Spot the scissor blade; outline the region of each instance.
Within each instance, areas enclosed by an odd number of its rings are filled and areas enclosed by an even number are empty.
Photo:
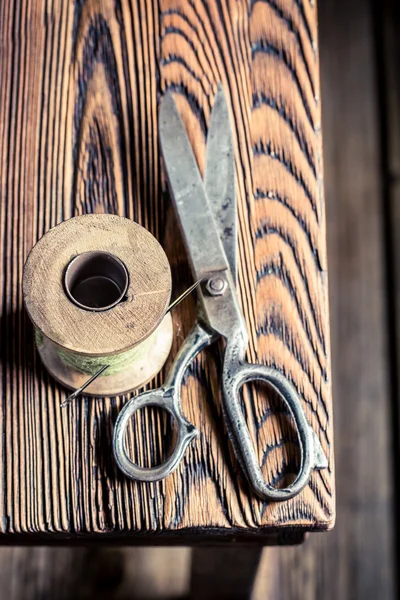
[[[211,205],[213,214],[228,261],[235,285],[237,285],[237,212],[235,188],[235,166],[234,147],[231,122],[225,94],[221,85],[219,84],[212,111],[207,140],[206,159],[206,168],[204,181],[206,193]]]
[[[171,193],[181,225],[195,280],[202,278],[213,272],[230,269],[229,267],[212,212],[197,165],[189,139],[172,95],[167,92],[162,99],[159,114],[159,121],[160,143],[165,165]]]

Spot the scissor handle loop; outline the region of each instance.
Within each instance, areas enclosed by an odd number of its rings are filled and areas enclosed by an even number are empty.
[[[188,335],[178,353],[172,365],[167,378],[163,387],[143,393],[133,398],[123,407],[116,421],[113,437],[113,451],[116,462],[125,475],[133,479],[149,482],[161,480],[171,474],[177,467],[182,459],[189,444],[198,434],[196,427],[189,422],[184,415],[181,406],[181,385],[187,368],[202,349],[211,343],[213,336],[197,323]],[[126,433],[130,418],[140,409],[149,406],[156,406],[169,412],[175,420],[177,427],[177,438],[174,450],[167,460],[157,466],[148,468],[141,467],[132,461],[128,454],[126,446]]]
[[[158,481],[166,477],[175,470],[185,453],[187,447],[198,434],[197,430],[185,417],[180,408],[180,403],[175,400],[173,395],[180,392],[175,388],[159,388],[132,398],[122,409],[116,421],[113,439],[113,451],[116,462],[125,475],[132,479],[150,482]],[[138,410],[150,406],[155,406],[169,412],[177,424],[177,440],[173,452],[162,464],[148,468],[139,466],[129,457],[126,445],[126,433],[130,419]]]
[[[224,410],[227,420],[228,433],[240,463],[253,489],[261,498],[272,501],[281,501],[289,499],[298,494],[307,484],[314,469],[327,467],[327,461],[316,435],[308,423],[300,398],[292,384],[276,369],[262,365],[240,364],[235,359],[235,348],[230,353],[230,344],[228,343],[225,358],[222,380]],[[279,395],[284,402],[294,420],[300,445],[300,469],[295,481],[283,489],[278,489],[266,482],[259,464],[242,410],[240,398],[240,389],[244,384],[256,380],[260,380],[270,385]]]

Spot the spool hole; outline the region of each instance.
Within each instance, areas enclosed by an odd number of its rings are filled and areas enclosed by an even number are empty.
[[[110,309],[125,299],[129,281],[127,269],[120,259],[110,253],[99,251],[89,251],[76,256],[69,264],[65,273],[65,290],[72,302],[83,309],[93,311],[102,311]]]

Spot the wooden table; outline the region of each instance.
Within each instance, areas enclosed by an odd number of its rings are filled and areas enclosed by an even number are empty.
[[[316,7],[311,0],[217,1],[140,0],[127,2],[54,2],[16,0],[0,3],[0,150],[1,304],[1,361],[2,401],[0,405],[0,529],[3,543],[41,543],[88,542],[209,544],[231,540],[254,541],[258,545],[300,541],[306,531],[329,529],[334,522],[334,480],[324,199],[323,195]],[[161,240],[172,264],[175,294],[179,294],[192,279],[167,192],[158,148],[157,111],[159,96],[168,89],[174,92],[201,170],[211,107],[220,80],[230,103],[235,134],[239,217],[239,294],[250,335],[248,358],[282,369],[303,398],[307,415],[329,459],[329,469],[314,473],[308,486],[298,497],[281,504],[263,502],[252,495],[229,445],[221,416],[218,383],[219,348],[205,352],[190,370],[183,393],[183,409],[202,435],[190,448],[180,469],[163,482],[151,485],[128,481],[116,470],[111,451],[112,426],[126,398],[90,400],[84,397],[67,410],[58,407],[66,392],[43,370],[34,348],[32,330],[22,307],[21,281],[23,265],[33,244],[51,227],[70,216],[91,212],[108,212],[128,216],[146,227]],[[244,391],[244,411],[267,478],[284,486],[298,467],[296,435],[289,417],[269,390],[253,385]],[[149,411],[135,422],[132,441],[145,434],[150,442],[138,448],[138,459],[149,462],[160,460],[165,423],[158,413]],[[175,338],[171,361],[195,317],[194,298],[190,298],[174,312]],[[162,372],[153,385],[164,380]]]

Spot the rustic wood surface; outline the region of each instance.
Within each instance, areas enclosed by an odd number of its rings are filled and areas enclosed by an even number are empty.
[[[14,0],[0,3],[0,123],[1,239],[2,243],[1,348],[2,402],[0,406],[0,530],[5,534],[30,534],[33,542],[45,533],[49,541],[80,534],[135,532],[179,533],[183,544],[185,531],[259,532],[278,525],[325,529],[333,524],[334,512],[333,451],[324,203],[322,185],[317,17],[314,3],[294,0],[193,2],[175,0],[116,2],[54,2]],[[190,283],[190,273],[164,183],[158,150],[157,109],[158,96],[169,88],[175,94],[201,169],[204,165],[205,140],[213,98],[221,80],[231,106],[235,137],[239,215],[239,293],[250,335],[248,359],[276,366],[288,376],[302,397],[307,415],[329,459],[329,469],[313,473],[309,486],[297,497],[287,502],[269,504],[254,498],[242,476],[225,435],[218,396],[218,352],[216,348],[200,357],[189,373],[183,395],[184,411],[201,432],[178,471],[165,481],[152,485],[128,482],[117,470],[111,456],[112,427],[124,399],[79,400],[67,414],[58,407],[66,392],[48,376],[34,351],[31,328],[22,309],[21,279],[24,261],[35,241],[53,225],[71,216],[91,212],[116,213],[134,219],[154,233],[166,249],[172,264],[176,294]],[[282,486],[298,465],[296,436],[289,418],[275,398],[260,386],[244,391],[244,409],[266,478]],[[159,461],[165,423],[154,410],[137,419],[132,434],[140,462]],[[171,359],[195,319],[195,304],[191,297],[174,314],[176,333]]]
[[[376,87],[377,66],[374,57],[374,30],[370,4],[364,1],[324,0],[319,7],[319,16],[326,198],[332,339],[336,464],[338,495],[336,527],[330,534],[313,535],[299,548],[265,549],[252,600],[321,600],[371,600],[396,598],[396,577],[394,542],[396,521],[390,479],[394,481],[391,457],[391,433],[389,424],[388,357],[388,321],[385,300],[388,283],[383,281],[383,233],[381,208],[384,203],[379,158],[379,124],[378,95],[385,89]],[[92,574],[99,568],[108,599],[147,598],[184,598],[188,592],[190,559],[187,550],[166,548],[126,549],[115,559],[97,549],[95,555],[84,549],[58,549],[0,548],[0,589],[9,600],[81,597],[99,597],[99,591]],[[387,18],[391,28],[398,29],[393,13]],[[358,355],[360,360],[354,369],[348,362]],[[362,309],[360,320],[355,320],[361,303]],[[385,108],[385,116],[390,128],[390,117]],[[352,235],[356,223],[358,234]]]
[[[395,491],[398,465],[394,464],[394,447],[392,434],[391,355],[394,322],[388,320],[388,302],[392,293],[391,282],[386,276],[387,257],[385,252],[384,197],[380,135],[383,115],[380,111],[379,64],[377,60],[376,20],[370,3],[363,0],[327,0],[319,4],[321,77],[329,276],[335,432],[335,459],[337,478],[337,526],[328,535],[311,535],[303,547],[266,550],[255,592],[255,598],[326,600],[368,600],[397,598],[399,577],[396,565],[396,545],[398,513]],[[397,33],[399,24],[392,17]]]

